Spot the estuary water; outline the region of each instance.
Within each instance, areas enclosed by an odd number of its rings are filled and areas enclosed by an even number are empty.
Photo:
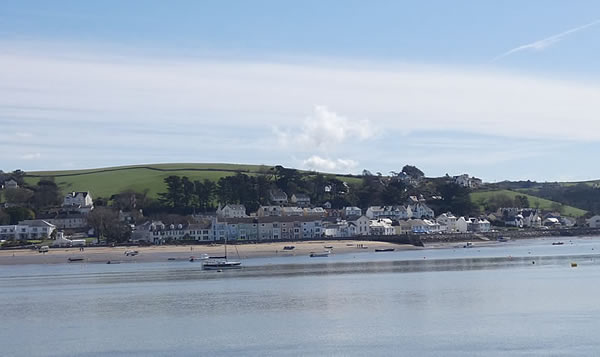
[[[307,355],[345,356],[350,355],[462,356],[469,355],[502,356],[597,355],[600,350],[600,238],[572,238],[560,246],[552,246],[552,239],[539,239],[502,243],[482,248],[457,248],[335,255],[326,258],[288,257],[250,259],[243,261],[244,269],[237,271],[214,272],[202,271],[199,263],[179,262],[124,264],[70,264],[0,266],[0,356],[147,356],[250,355],[254,356]]]

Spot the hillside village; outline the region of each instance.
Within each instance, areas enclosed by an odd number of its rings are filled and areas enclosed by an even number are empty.
[[[5,174],[0,186],[3,199],[0,214],[0,240],[7,246],[34,241],[54,240],[57,245],[69,245],[75,242],[107,244],[125,242],[139,244],[209,243],[227,240],[233,242],[291,241],[295,240],[357,238],[362,237],[485,233],[495,230],[520,229],[541,230],[579,226],[600,227],[600,214],[583,220],[564,216],[557,212],[545,212],[538,208],[531,208],[523,197],[515,201],[520,207],[500,207],[493,211],[472,215],[476,210],[472,206],[456,205],[444,195],[453,194],[456,201],[464,201],[464,194],[484,186],[482,181],[466,174],[441,178],[434,181],[438,186],[432,189],[432,183],[425,180],[421,171],[408,165],[403,171],[390,177],[364,173],[361,188],[352,187],[345,182],[317,176],[310,180],[319,181],[322,192],[306,192],[299,183],[303,180],[294,170],[282,168],[277,179],[264,187],[263,198],[251,202],[252,207],[247,207],[242,196],[253,190],[252,186],[237,195],[233,192],[243,182],[254,180],[239,174],[219,181],[216,185],[207,181],[193,184],[197,188],[214,187],[205,202],[201,202],[199,190],[192,191],[199,195],[194,200],[176,187],[186,188],[186,177],[170,176],[165,180],[168,191],[162,194],[163,213],[147,213],[153,209],[152,204],[138,205],[138,194],[129,192],[117,195],[110,200],[93,198],[89,191],[69,192],[63,195],[54,182],[41,180],[36,187],[25,188],[22,171],[15,175]],[[381,196],[386,204],[360,206],[347,204],[350,191],[380,189]],[[180,205],[177,200],[190,203],[205,209],[200,212],[186,212],[186,206]],[[394,202],[387,201],[388,195],[395,195]],[[360,193],[355,193],[357,202],[361,201]],[[461,212],[454,212],[447,207],[455,207]],[[285,181],[286,185],[277,184]]]

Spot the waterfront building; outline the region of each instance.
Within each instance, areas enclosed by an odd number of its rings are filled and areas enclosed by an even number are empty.
[[[4,225],[0,226],[0,239],[5,240],[18,240],[41,239],[47,239],[51,237],[52,233],[56,228],[56,226],[44,220],[25,220],[23,221],[19,221],[17,225]]]

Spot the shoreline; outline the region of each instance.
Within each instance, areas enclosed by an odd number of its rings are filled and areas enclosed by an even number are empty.
[[[82,258],[85,263],[106,263],[110,261],[116,263],[154,262],[166,262],[170,260],[175,260],[179,261],[188,260],[193,256],[197,258],[204,254],[211,256],[222,256],[224,252],[224,244],[209,245],[171,245],[142,247],[136,246],[102,247],[86,247],[81,252],[78,247],[72,248],[50,248],[49,253],[40,253],[36,250],[28,249],[0,250],[0,265],[45,264],[69,264],[68,258]],[[312,252],[322,252],[328,250],[333,254],[350,254],[360,252],[372,252],[377,248],[393,248],[397,250],[416,250],[424,248],[410,245],[373,241],[361,241],[347,240],[345,241],[312,241],[245,244],[228,245],[228,256],[237,258],[246,259],[308,255]],[[140,253],[135,256],[127,256],[123,254],[128,250],[135,250]],[[294,246],[294,250],[284,250],[284,246]],[[358,248],[359,245],[368,248]]]

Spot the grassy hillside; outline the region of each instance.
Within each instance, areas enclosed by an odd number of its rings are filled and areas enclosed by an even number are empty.
[[[240,172],[250,175],[258,175],[271,167],[258,165],[213,164],[172,163],[174,164],[160,164],[140,165],[81,170],[59,171],[49,171],[27,172],[26,181],[30,184],[35,184],[42,177],[54,177],[56,182],[64,192],[75,191],[90,191],[93,197],[109,197],[114,194],[127,190],[133,190],[140,193],[147,189],[150,197],[157,197],[158,193],[166,191],[164,179],[171,175],[186,176],[192,180],[200,180],[207,179],[216,181],[223,177],[233,175]],[[340,177],[340,179],[349,182],[357,182],[359,178]]]
[[[471,201],[480,206],[483,206],[483,202],[494,195],[502,194],[514,199],[515,196],[520,195],[527,196],[531,207],[538,207],[543,210],[552,210],[553,205],[556,205],[556,202],[538,197],[510,190],[496,190],[492,191],[483,191],[471,193]],[[586,211],[575,207],[564,205],[564,209],[563,214],[568,216],[577,217],[582,216],[588,212]]]

